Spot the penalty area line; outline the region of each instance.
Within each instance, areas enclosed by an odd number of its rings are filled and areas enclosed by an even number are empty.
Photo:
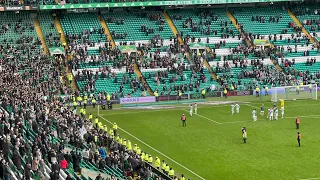
[[[298,179],[301,180],[319,180],[320,178],[308,178],[306,179]]]
[[[188,171],[199,178],[203,180],[205,180],[204,178],[197,174],[181,164],[171,158],[154,148],[143,141],[136,137],[130,133],[119,127],[118,127],[120,130],[137,140],[143,144],[156,152],[160,154],[164,157],[168,159],[178,165],[184,169]],[[97,115],[101,118],[112,125],[114,124],[102,116],[101,115]]]

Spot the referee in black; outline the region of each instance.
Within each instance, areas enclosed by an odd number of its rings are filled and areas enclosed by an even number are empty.
[[[300,132],[296,133],[298,134],[297,137],[298,145],[300,148],[300,144],[301,136]]]

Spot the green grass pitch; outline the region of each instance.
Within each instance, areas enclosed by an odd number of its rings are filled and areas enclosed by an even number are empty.
[[[262,101],[253,96],[249,97],[212,98],[209,102],[226,101],[240,101],[240,114],[231,115],[231,105],[198,105],[198,114],[190,117],[188,104],[179,104],[176,108],[155,110],[131,110],[116,108],[112,110],[99,111],[99,120],[112,127],[108,122],[116,122],[123,131],[119,130],[121,137],[129,139],[133,144],[137,143],[142,150],[167,162],[175,171],[177,175],[183,174],[192,180],[201,179],[211,180],[216,179],[257,179],[261,180],[280,179],[303,179],[320,177],[320,172],[318,168],[320,164],[320,120],[319,101],[315,100],[285,101],[285,118],[274,121],[266,120],[267,109],[273,105],[269,98],[264,97]],[[300,131],[302,135],[301,147],[298,147],[296,138],[298,130],[295,129],[295,116],[301,116]],[[241,131],[242,126],[246,126],[248,138],[246,144],[243,143]],[[251,114],[253,107],[257,107],[258,121],[253,123]],[[187,114],[187,127],[182,127],[180,119],[182,114]],[[265,104],[265,117],[260,116],[260,105]],[[86,112],[97,115],[97,110],[90,107]],[[279,109],[279,117],[281,112]]]

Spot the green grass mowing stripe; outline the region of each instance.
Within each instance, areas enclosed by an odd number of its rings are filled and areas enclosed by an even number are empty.
[[[127,134],[140,142],[151,149],[160,154],[171,161],[188,171],[199,178],[203,180],[205,180],[204,178],[197,174],[181,164],[171,158],[154,148],[149,145],[143,141],[131,134],[123,129],[119,127],[119,128],[121,131],[126,133]],[[107,122],[111,124],[111,125],[114,124],[102,116],[98,114],[99,117],[103,119]]]

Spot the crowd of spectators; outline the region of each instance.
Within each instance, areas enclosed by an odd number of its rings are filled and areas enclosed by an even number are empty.
[[[72,94],[72,90],[62,84],[59,77],[63,75],[62,68],[56,68],[63,65],[63,61],[54,60],[44,55],[35,56],[29,61],[23,62],[17,61],[4,57],[1,62],[0,80],[1,107],[6,111],[1,111],[0,115],[1,163],[1,179],[8,179],[12,172],[17,176],[22,177],[27,180],[33,178],[44,179],[48,176],[52,179],[59,179],[59,173],[61,177],[61,170],[65,170],[68,175],[66,179],[72,179],[73,174],[66,171],[71,168],[76,172],[81,172],[82,162],[87,161],[102,170],[108,167],[122,170],[124,176],[129,178],[138,177],[138,179],[147,179],[155,175],[150,168],[146,168],[144,161],[149,162],[151,156],[147,155],[148,160],[144,159],[142,161],[140,154],[147,154],[141,151],[135,144],[134,148],[127,146],[131,141],[123,139],[127,144],[118,142],[120,137],[111,127],[108,132],[104,126],[103,130],[92,125],[94,124],[83,115],[75,114],[76,110],[68,106],[69,99],[68,95]],[[27,63],[30,70],[23,73],[19,73],[20,68],[22,63]],[[98,179],[117,180],[116,176],[105,177],[99,174]],[[74,94],[79,96],[79,91]],[[45,166],[49,166],[49,172]]]

